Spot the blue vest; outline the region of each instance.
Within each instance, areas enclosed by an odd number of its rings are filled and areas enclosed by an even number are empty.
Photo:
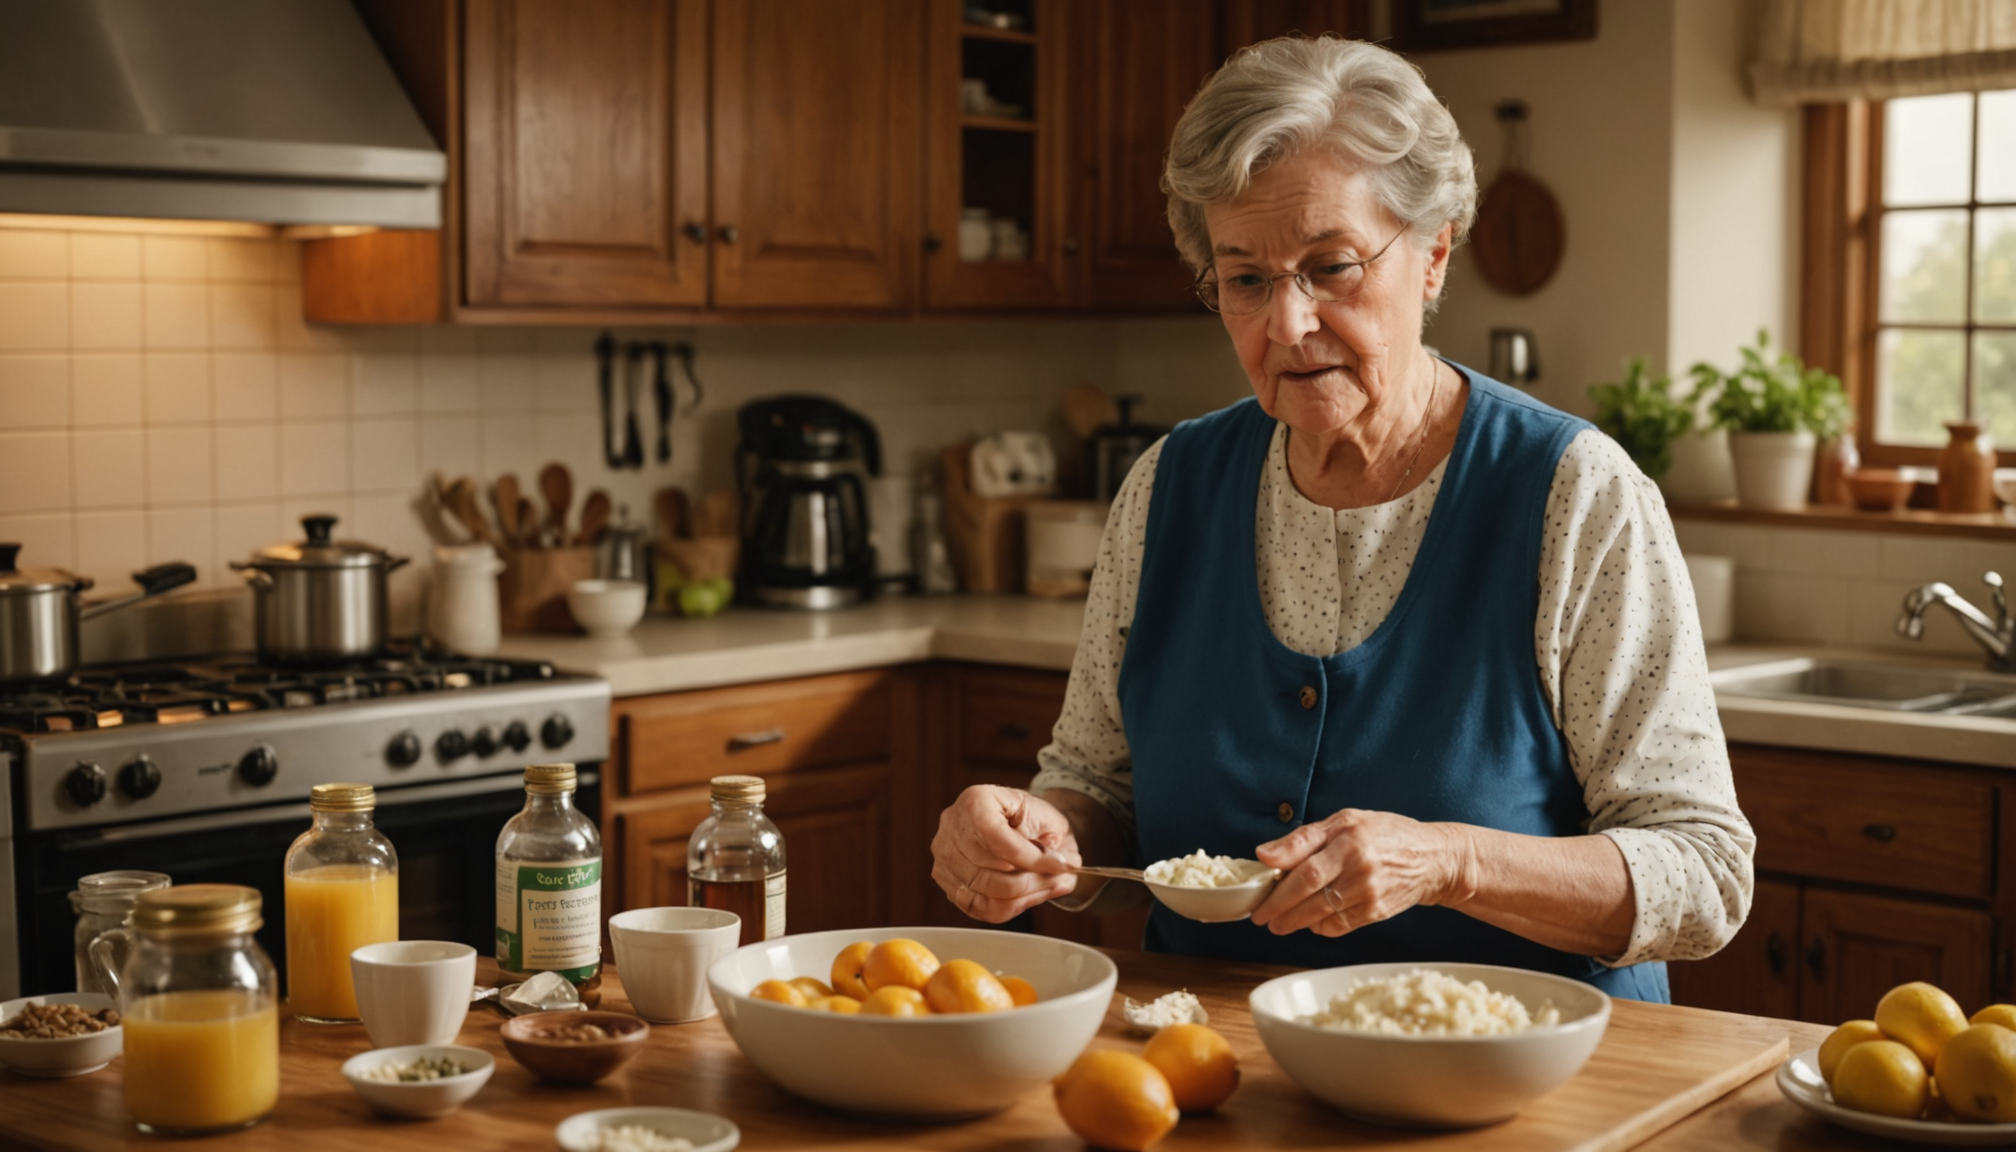
[[[1325,658],[1296,653],[1275,638],[1261,608],[1254,551],[1257,488],[1275,423],[1252,399],[1177,427],[1164,445],[1154,483],[1137,607],[1129,628],[1118,690],[1133,766],[1138,865],[1196,851],[1250,858],[1256,846],[1343,808],[1394,811],[1423,821],[1454,821],[1541,836],[1581,835],[1589,815],[1540,679],[1533,645],[1545,508],[1560,455],[1586,424],[1464,368],[1470,391],[1455,445],[1412,570],[1388,618],[1357,648]],[[1608,969],[1593,959],[1548,948],[1450,909],[1422,906],[1332,940],[1304,930],[1281,938],[1248,922],[1201,924],[1155,907],[1145,943],[1150,950],[1308,967],[1391,961],[1490,963],[1558,973],[1632,1000],[1669,1001],[1663,963]]]

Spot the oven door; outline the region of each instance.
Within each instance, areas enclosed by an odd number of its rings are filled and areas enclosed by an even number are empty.
[[[32,834],[19,843],[21,991],[27,995],[69,991],[75,987],[74,940],[76,917],[68,898],[81,876],[114,869],[141,869],[165,872],[177,883],[230,883],[256,887],[264,896],[265,925],[256,936],[285,979],[283,864],[288,847],[311,826],[309,806],[299,804],[212,814],[103,829]],[[400,938],[461,941],[488,955],[495,949],[495,844],[505,822],[524,807],[523,775],[514,773],[379,791],[375,825],[392,843],[399,858]],[[598,772],[583,764],[575,802],[592,820],[599,818]]]

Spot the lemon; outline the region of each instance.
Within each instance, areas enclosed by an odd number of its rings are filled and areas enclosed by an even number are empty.
[[[1836,1103],[1850,1109],[1898,1118],[1915,1119],[1924,1111],[1929,1095],[1928,1077],[1924,1064],[1911,1048],[1893,1040],[1878,1040],[1855,1045],[1841,1059],[1831,1086]]]
[[[1943,1094],[1953,1111],[1967,1120],[2003,1123],[2016,1122],[2016,1032],[1992,1022],[1969,1026],[1947,1042],[1939,1055],[1936,1068]]]
[[[1819,1070],[1824,1080],[1831,1086],[1839,1063],[1848,1050],[1858,1044],[1887,1038],[1873,1020],[1851,1020],[1836,1028],[1819,1047],[1817,1059]]]
[[[1977,1011],[1969,1020],[1969,1024],[1997,1024],[2016,1031],[2016,1005],[2008,1004],[1994,1004]]]
[[[1953,998],[1935,986],[1924,982],[1912,982],[1894,988],[1883,996],[1874,1013],[1875,1022],[1887,1037],[1906,1046],[1916,1053],[1928,1071],[1933,1068],[1940,1050],[1948,1040],[1968,1026],[1966,1018]]]

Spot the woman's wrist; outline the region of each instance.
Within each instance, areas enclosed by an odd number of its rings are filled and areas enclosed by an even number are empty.
[[[1451,821],[1423,825],[1434,834],[1436,847],[1434,854],[1437,879],[1430,898],[1422,903],[1461,910],[1477,897],[1481,872],[1476,840],[1469,826]]]

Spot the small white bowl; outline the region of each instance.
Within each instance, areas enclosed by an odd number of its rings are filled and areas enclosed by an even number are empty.
[[[1611,1017],[1610,997],[1590,985],[1561,976],[1499,966],[1439,962],[1367,964],[1295,973],[1262,983],[1250,994],[1249,1005],[1256,1030],[1273,1058],[1299,1086],[1354,1117],[1388,1125],[1442,1128],[1476,1127],[1501,1121],[1575,1075],[1597,1046]],[[1395,976],[1419,968],[1433,969],[1463,981],[1482,981],[1489,989],[1515,996],[1533,1010],[1550,1001],[1559,1012],[1562,1023],[1504,1035],[1471,1037],[1372,1034],[1323,1028],[1297,1021],[1328,1007],[1332,998],[1357,981]]]
[[[496,1062],[488,1052],[472,1047],[419,1045],[376,1049],[349,1058],[340,1070],[353,1089],[374,1109],[389,1115],[407,1118],[433,1118],[448,1115],[477,1094],[492,1076]],[[381,1081],[362,1078],[362,1071],[386,1064],[410,1064],[421,1058],[449,1058],[470,1069],[461,1075],[430,1081]]]
[[[557,1143],[568,1152],[586,1152],[595,1147],[594,1134],[598,1128],[644,1127],[664,1137],[690,1140],[696,1152],[729,1152],[739,1144],[740,1130],[734,1123],[720,1116],[691,1110],[657,1107],[627,1107],[581,1113],[567,1118],[554,1130]]]
[[[1063,1074],[1096,1034],[1109,1009],[1118,974],[1112,959],[1090,947],[1039,935],[983,929],[904,927],[832,931],[786,936],[740,948],[712,965],[707,978],[724,1026],[751,1063],[790,1092],[844,1112],[941,1122],[996,1113]],[[943,960],[962,958],[1029,980],[1040,996],[1039,1003],[995,1012],[896,1018],[826,1013],[753,998],[747,993],[762,980],[812,976],[826,981],[837,953],[856,941],[878,942],[894,938],[915,939]]]
[[[619,638],[627,634],[643,616],[647,605],[648,587],[637,581],[589,579],[575,582],[566,593],[566,601],[572,618],[591,637],[601,639]]]
[[[42,1078],[59,1078],[80,1075],[101,1069],[122,1052],[123,1028],[115,1026],[102,1031],[78,1036],[50,1039],[24,1039],[0,1038],[0,1065],[20,1075]],[[92,1012],[117,1006],[109,996],[90,993],[70,993],[25,997],[0,1003],[0,1026],[9,1023],[29,1005],[74,1004]]]
[[[1195,887],[1172,885],[1145,878],[1143,882],[1157,900],[1178,914],[1197,921],[1211,923],[1245,920],[1266,900],[1281,876],[1280,869],[1266,868],[1237,884],[1214,887]]]

